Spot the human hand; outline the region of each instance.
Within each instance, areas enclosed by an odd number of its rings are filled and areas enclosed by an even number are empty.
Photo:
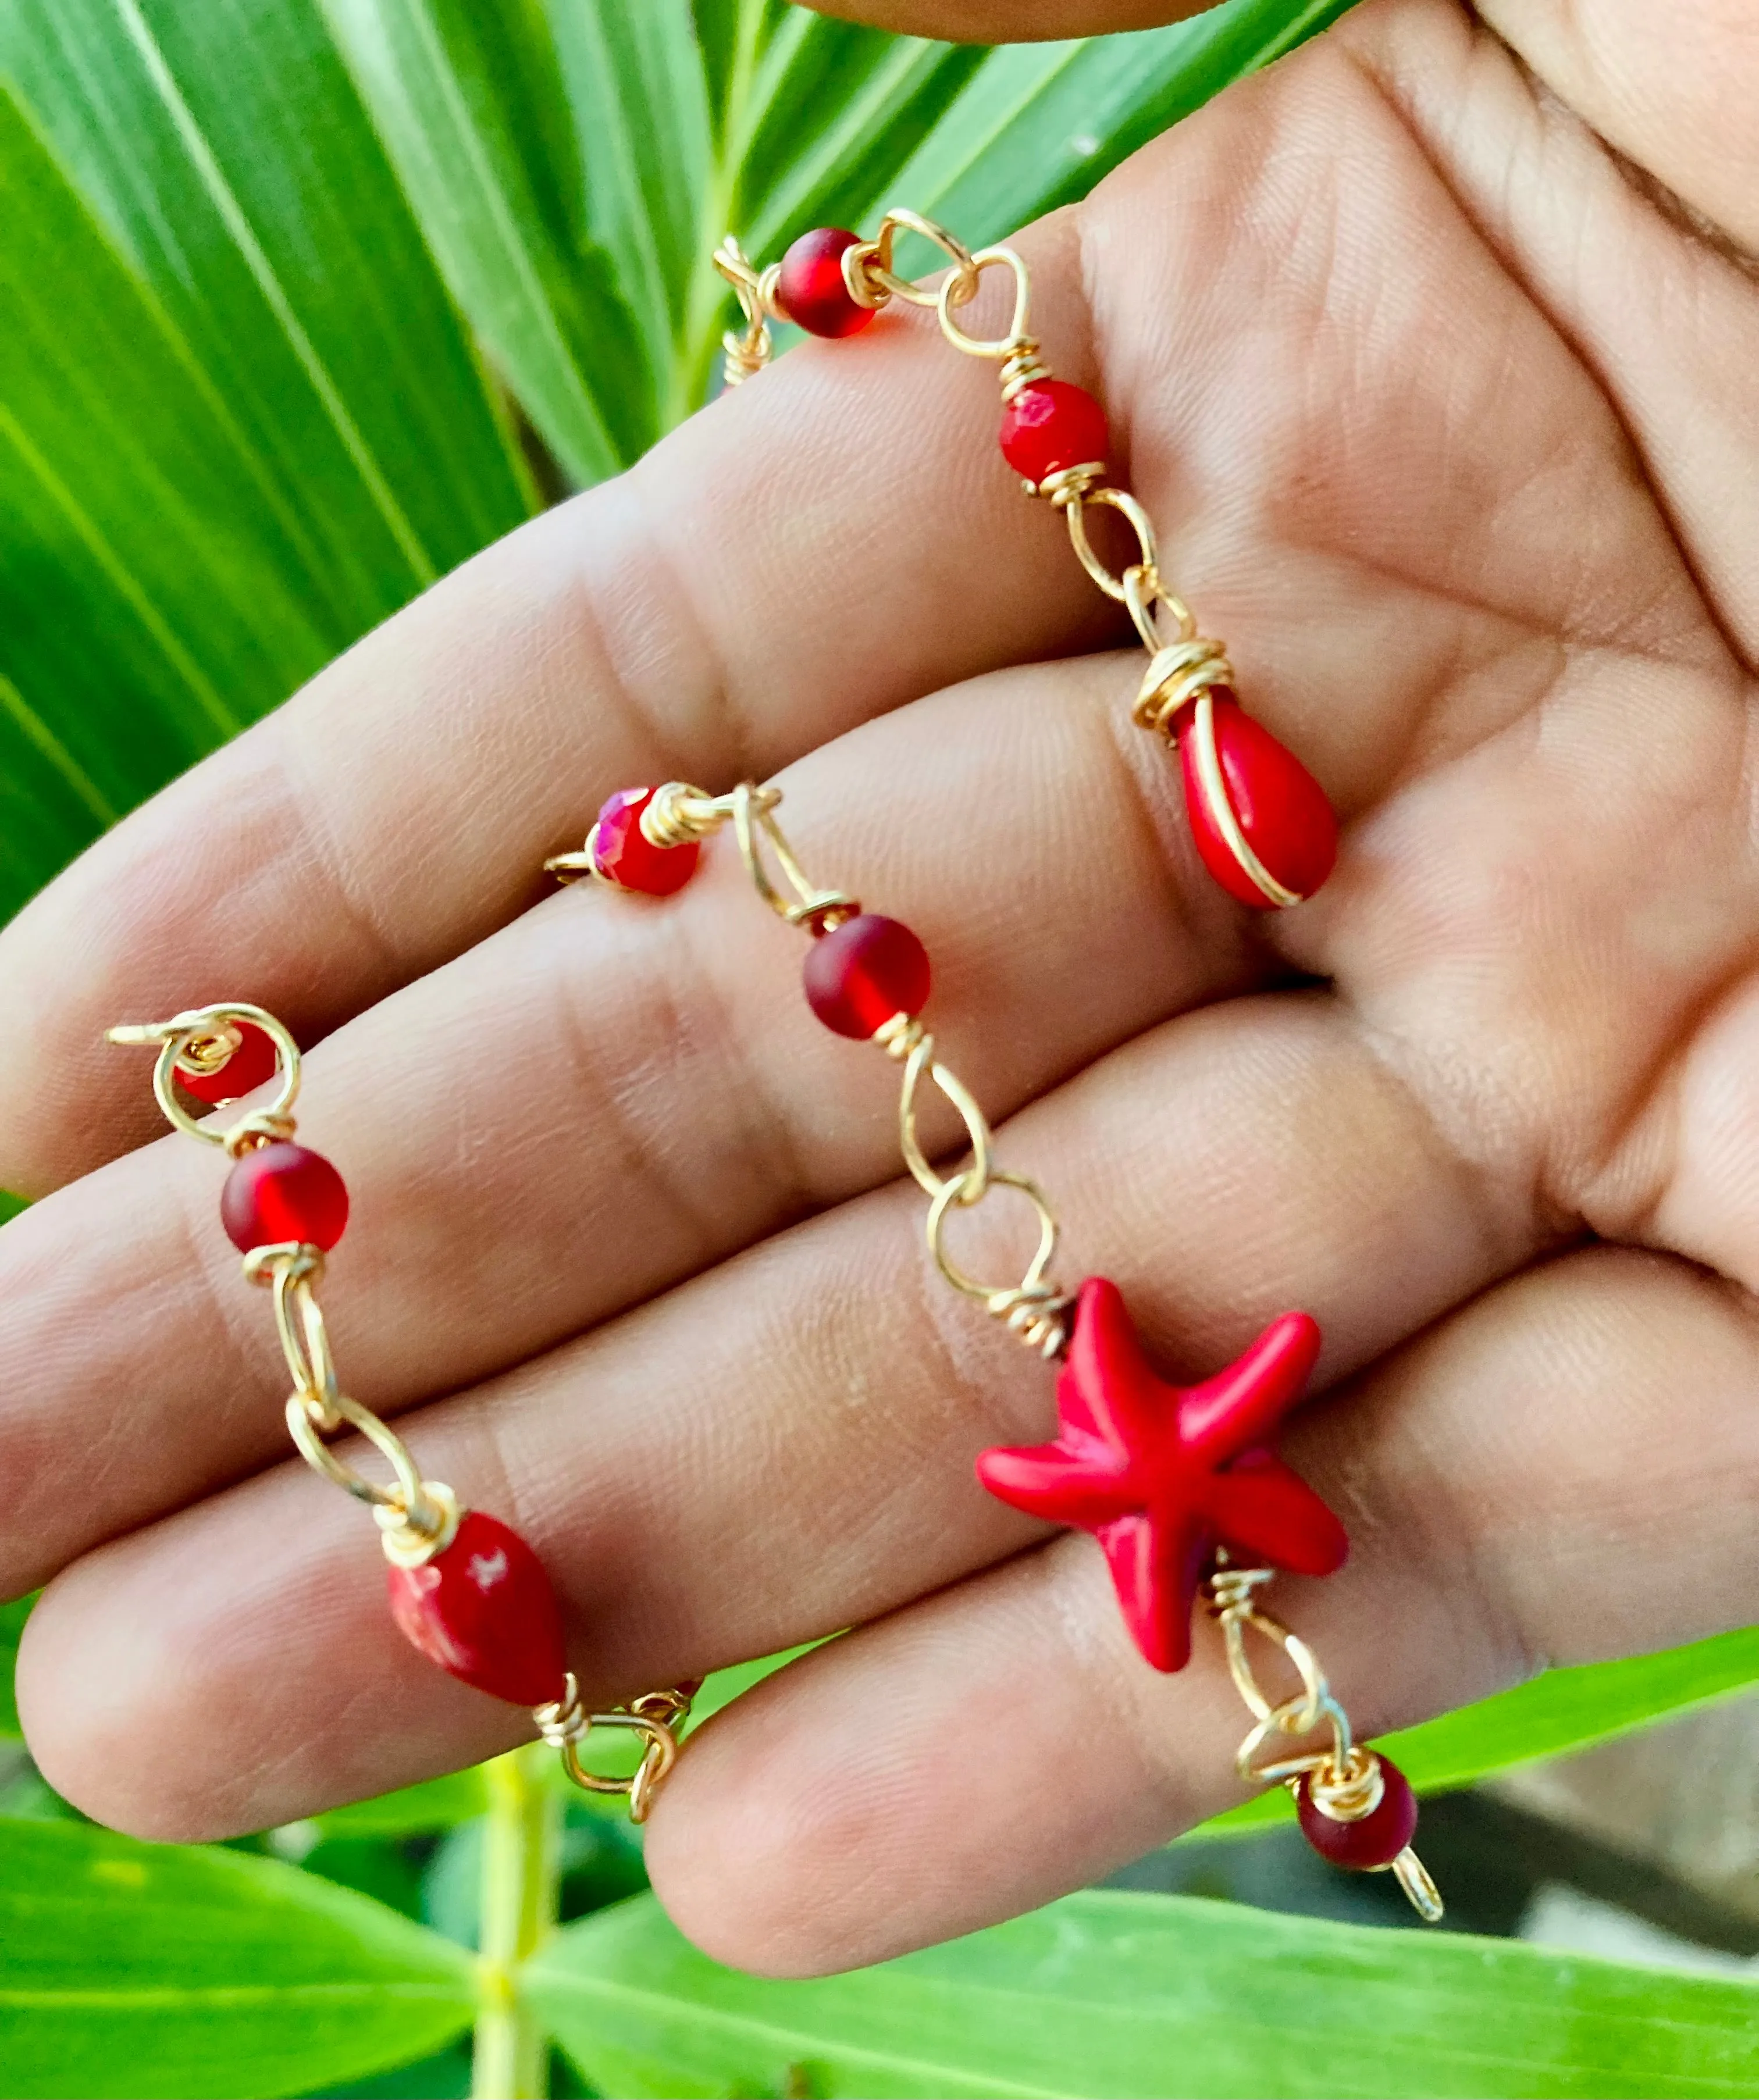
[[[1412,1721],[1532,1669],[1677,1642],[1755,1617],[1759,1379],[1759,879],[1748,752],[1759,614],[1759,292],[1733,244],[1759,245],[1751,130],[1759,52],[1731,0],[1655,27],[1638,0],[1488,9],[1549,89],[1443,0],[1377,0],[1156,143],[1076,208],[1025,235],[1046,352],[1107,403],[1124,478],[1158,519],[1169,579],[1230,646],[1247,702],[1321,777],[1348,825],[1337,875],[1311,904],[1266,920],[1231,907],[1197,867],[1169,756],[1129,722],[1136,673],[1048,510],[1025,503],[993,450],[994,382],[907,314],[799,353],[686,425],[631,474],[538,520],[453,576],[98,845],[0,936],[0,999],[23,1022],[0,1084],[0,1181],[49,1196],[0,1234],[5,1593],[49,1580],[20,1657],[21,1710],[47,1776],[89,1813],[144,1834],[203,1838],[285,1820],[493,1753],[524,1724],[410,1652],[383,1613],[376,1545],[283,1451],[281,1359],[216,1221],[216,1161],[155,1128],[140,1061],[101,1045],[104,1026],[227,996],[266,1004],[312,1043],[301,1129],[343,1169],[356,1203],[326,1299],[352,1390],[398,1420],[424,1465],[521,1529],[556,1577],[588,1694],[614,1696],[849,1626],[694,1739],[648,1826],[654,1882],[683,1928],[723,1959],[780,1972],[844,1966],[974,1927],[1093,1877],[1231,1800],[1235,1702],[1214,1644],[1161,1679],[1130,1648],[1090,1540],[1049,1537],[979,1490],[972,1454],[1048,1431],[1050,1374],[939,1286],[921,1248],[920,1193],[896,1176],[893,1067],[822,1031],[798,997],[798,953],[723,849],[668,904],[543,887],[534,872],[615,786],[682,774],[715,788],[777,770],[807,864],[918,929],[935,955],[936,1033],[1064,1216],[1071,1272],[1115,1276],[1170,1374],[1206,1373],[1290,1304],[1325,1327],[1324,1396],[1291,1423],[1286,1452],[1346,1520],[1356,1551],[1333,1581],[1277,1589],[1364,1732]]]

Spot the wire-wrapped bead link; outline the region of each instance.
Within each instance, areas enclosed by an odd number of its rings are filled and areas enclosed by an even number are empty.
[[[294,1388],[285,1404],[286,1424],[297,1450],[312,1470],[372,1509],[386,1558],[394,1570],[417,1571],[448,1551],[466,1520],[479,1527],[491,1520],[468,1515],[447,1484],[424,1477],[404,1440],[380,1417],[342,1391],[316,1288],[326,1268],[325,1249],[306,1241],[291,1240],[256,1245],[242,1256],[244,1277],[272,1291],[277,1335]],[[289,1031],[261,1008],[234,1004],[180,1014],[167,1023],[113,1029],[111,1040],[160,1048],[155,1086],[169,1119],[203,1140],[222,1144],[235,1159],[264,1144],[292,1140],[296,1125],[289,1110],[299,1090],[299,1052]],[[628,1795],[632,1820],[645,1821],[656,1789],[676,1762],[679,1730],[691,1711],[689,1693],[678,1689],[649,1693],[611,1713],[586,1714],[581,1707],[576,1679],[565,1672],[563,1697],[531,1710],[541,1736],[559,1746],[568,1777],[590,1791]],[[223,1133],[195,1123],[170,1088],[175,1062],[196,1045],[195,1070],[219,1070],[241,1043],[236,1021],[249,1021],[271,1036],[282,1080],[271,1107],[247,1116]],[[594,1726],[633,1730],[644,1740],[643,1759],[631,1780],[604,1779],[587,1771],[579,1760],[578,1741]],[[325,1440],[346,1427],[357,1431],[389,1465],[393,1480],[382,1485],[342,1458]],[[516,1534],[494,1525],[505,1548],[538,1565]]]

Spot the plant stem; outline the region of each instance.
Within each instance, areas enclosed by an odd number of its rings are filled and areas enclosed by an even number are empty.
[[[517,1983],[520,1969],[555,1927],[559,1898],[561,1796],[551,1780],[550,1757],[544,1744],[533,1742],[497,1758],[485,1767],[488,1795],[482,1867],[479,2007],[475,2027],[472,2089],[474,2100],[542,2100],[548,2089],[548,2036],[520,2000]]]
[[[701,404],[719,342],[727,289],[710,261],[711,249],[731,227],[729,220],[741,166],[750,141],[751,104],[766,0],[738,0],[733,53],[728,74],[718,147],[713,157],[703,201],[696,264],[674,356],[663,416],[670,430]]]

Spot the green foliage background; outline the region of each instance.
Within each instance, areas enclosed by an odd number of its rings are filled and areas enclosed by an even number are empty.
[[[975,244],[1076,195],[1163,126],[1330,20],[1343,0],[1235,0],[1191,24],[1128,36],[986,51],[887,37],[756,0],[11,0],[0,12],[0,919],[102,829],[550,493],[617,471],[704,398],[726,311],[707,254],[730,227],[762,257],[810,223],[869,222],[893,198],[948,218]],[[519,2005],[565,2052],[557,2089],[620,2094],[1747,2094],[1759,2086],[1754,1999],[1745,1983],[1651,1973],[1504,1942],[1364,1930],[1173,1897],[1090,1892],[955,1944],[840,1979],[783,1985],[719,1970],[680,1940],[648,1897],[634,1838],[579,1802],[561,1833],[562,1928],[518,1969]],[[493,1775],[469,1772],[232,1847],[150,1847],[86,1825],[24,1767],[0,1802],[0,2087],[12,2096],[462,2092],[494,1980],[476,1954],[483,1860],[498,1842]],[[1740,1633],[1659,1657],[1562,1672],[1394,1740],[1394,1752],[1421,1788],[1451,1787],[1759,1682],[1759,1635]],[[10,1679],[24,1604],[0,1612],[0,1739],[17,1736]],[[1209,1826],[1245,1829],[1288,1813],[1277,1794]],[[711,1683],[705,1708],[739,1693],[760,1664]]]

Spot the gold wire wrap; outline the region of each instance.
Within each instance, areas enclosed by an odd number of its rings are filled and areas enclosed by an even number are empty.
[[[315,1293],[326,1268],[325,1251],[313,1244],[292,1242],[258,1246],[242,1258],[245,1280],[272,1290],[277,1335],[295,1388],[285,1404],[285,1421],[296,1448],[312,1469],[372,1509],[387,1559],[396,1567],[418,1568],[452,1543],[465,1511],[449,1485],[422,1476],[404,1442],[380,1417],[341,1391],[324,1315]],[[226,1004],[185,1012],[162,1023],[118,1026],[107,1033],[118,1044],[158,1048],[154,1092],[172,1125],[206,1142],[222,1144],[235,1158],[262,1142],[294,1134],[291,1106],[300,1088],[300,1052],[289,1031],[267,1011],[250,1004]],[[632,1820],[645,1821],[656,1790],[677,1760],[678,1730],[690,1712],[690,1698],[680,1690],[650,1693],[612,1714],[584,1714],[572,1673],[563,1700],[533,1712],[541,1736],[559,1747],[568,1776],[593,1791],[628,1795]],[[179,1064],[202,1073],[219,1070],[242,1042],[236,1024],[245,1021],[262,1029],[276,1043],[281,1083],[273,1102],[223,1133],[205,1129],[183,1109],[172,1087]],[[633,1729],[646,1745],[638,1771],[629,1780],[601,1780],[581,1767],[577,1743],[592,1726]],[[382,1486],[341,1459],[325,1440],[345,1426],[358,1431],[390,1464],[394,1482]],[[683,825],[698,791],[674,783],[665,821]]]
[[[744,331],[729,330],[723,335],[723,384],[729,388],[738,386],[764,368],[773,357],[773,342],[768,324],[770,319],[781,317],[775,300],[779,265],[759,272],[749,263],[736,239],[729,233],[712,258],[714,267],[732,287],[739,300],[745,324]]]
[[[900,1149],[910,1173],[931,1199],[939,1199],[949,1184],[931,1166],[921,1146],[917,1127],[917,1093],[923,1076],[927,1076],[959,1113],[971,1141],[972,1165],[954,1177],[961,1186],[957,1201],[968,1208],[983,1199],[992,1178],[992,1133],[983,1110],[968,1088],[950,1070],[934,1059],[934,1038],[908,1016],[898,1015],[885,1024],[874,1038],[893,1057],[904,1050],[904,1061],[899,1110]]]
[[[906,208],[892,208],[883,214],[873,241],[856,243],[843,253],[842,265],[846,287],[856,303],[870,307],[881,307],[895,297],[922,309],[964,305],[977,294],[979,275],[977,260],[962,242],[944,227]],[[941,288],[926,287],[897,275],[893,267],[893,250],[899,232],[914,232],[939,248],[952,267]]]
[[[153,1076],[154,1092],[161,1110],[174,1127],[205,1143],[222,1146],[236,1155],[233,1140],[247,1129],[255,1139],[290,1136],[293,1127],[290,1111],[300,1088],[300,1060],[297,1043],[283,1024],[262,1008],[245,1003],[222,1003],[181,1013],[162,1023],[119,1025],[107,1030],[107,1041],[126,1047],[159,1047]],[[175,1092],[175,1079],[179,1066],[209,1075],[221,1069],[241,1040],[236,1024],[250,1022],[271,1038],[276,1052],[279,1085],[270,1104],[230,1132],[207,1128],[185,1108]]]
[[[1107,483],[1107,465],[1096,460],[1059,470],[1039,483],[1024,483],[1028,494],[1047,499],[1063,513],[1074,551],[1091,580],[1108,598],[1125,606],[1151,660],[1131,712],[1144,730],[1173,739],[1183,708],[1216,689],[1233,687],[1234,673],[1222,642],[1200,638],[1188,609],[1165,588],[1160,574],[1156,532],[1148,513],[1130,492]],[[1031,276],[1023,257],[1004,245],[971,251],[945,227],[912,211],[893,208],[884,215],[874,240],[854,244],[842,256],[846,287],[859,304],[880,307],[895,298],[935,311],[943,335],[961,354],[997,361],[1004,402],[1051,376],[1037,339],[1029,332]],[[1266,903],[1285,909],[1304,899],[1272,877],[1247,842],[1225,788],[1215,746],[1212,711],[1204,715],[1196,770],[1217,832]],[[977,296],[983,272],[1005,267],[1014,280],[1014,301],[1007,333],[988,338],[972,336],[954,315]],[[1092,544],[1086,513],[1096,506],[1123,516],[1137,539],[1139,558],[1120,571],[1112,569]],[[917,284],[898,276],[892,266],[896,234],[907,229],[937,246],[951,267],[938,285]],[[731,236],[714,259],[739,293],[753,328],[737,344],[759,355],[755,320],[760,280]],[[1155,615],[1157,604],[1172,614],[1179,633],[1170,642],[1161,633]],[[766,333],[760,355],[771,354]]]
[[[935,1054],[935,1039],[915,1017],[899,1012],[883,1024],[871,1039],[902,1065],[898,1124],[900,1152],[908,1170],[931,1200],[925,1229],[929,1251],[943,1277],[953,1288],[980,1303],[1029,1347],[1048,1358],[1060,1355],[1067,1345],[1071,1297],[1046,1274],[1057,1244],[1058,1226],[1047,1200],[1036,1182],[994,1164],[994,1133],[975,1094]],[[656,845],[701,839],[729,822],[733,826],[747,872],[763,902],[789,924],[829,933],[860,911],[860,902],[844,893],[815,886],[796,856],[776,817],[781,791],[747,782],[717,798],[686,783],[671,782],[656,791],[643,814],[643,824]],[[1019,1284],[998,1286],[979,1282],[955,1264],[945,1246],[946,1220],[951,1208],[973,1209],[997,1185],[1021,1191],[1035,1208],[1040,1224],[1040,1243]],[[937,1171],[922,1145],[917,1124],[920,1093],[925,1081],[936,1087],[959,1114],[970,1141],[970,1162],[948,1177]],[[781,874],[780,887],[770,872],[770,858]]]
[[[1191,739],[1196,770],[1205,809],[1244,872],[1271,904],[1282,909],[1302,901],[1299,893],[1288,889],[1270,873],[1246,839],[1237,819],[1224,779],[1215,735],[1213,691],[1205,688],[1199,692],[1187,735]]]
[[[655,1791],[670,1772],[679,1753],[678,1732],[691,1712],[691,1696],[676,1689],[642,1695],[624,1708],[590,1714],[582,1707],[576,1674],[568,1672],[562,1698],[532,1710],[542,1740],[559,1750],[565,1771],[574,1784],[591,1793],[626,1796],[630,1820],[639,1824],[647,1819]],[[593,1728],[620,1730],[636,1734],[644,1743],[637,1771],[625,1779],[592,1773],[580,1760],[586,1737]]]
[[[1353,1740],[1348,1716],[1333,1695],[1310,1648],[1257,1606],[1257,1594],[1275,1578],[1271,1568],[1235,1566],[1221,1551],[1204,1587],[1204,1604],[1222,1627],[1231,1676],[1254,1720],[1235,1755],[1240,1777],[1257,1785],[1283,1784],[1296,1793],[1305,1779],[1307,1794],[1321,1812],[1341,1822],[1357,1821],[1374,1812],[1385,1794],[1381,1762],[1371,1750]],[[1412,1905],[1427,1922],[1439,1922],[1445,1908],[1434,1882],[1413,1849],[1408,1846],[1390,1864]],[[1257,1679],[1247,1640],[1249,1632],[1280,1651],[1300,1678],[1300,1691],[1274,1701]],[[1323,1727],[1331,1736],[1328,1745],[1261,1763],[1255,1762],[1266,1745],[1276,1737],[1299,1740]]]

